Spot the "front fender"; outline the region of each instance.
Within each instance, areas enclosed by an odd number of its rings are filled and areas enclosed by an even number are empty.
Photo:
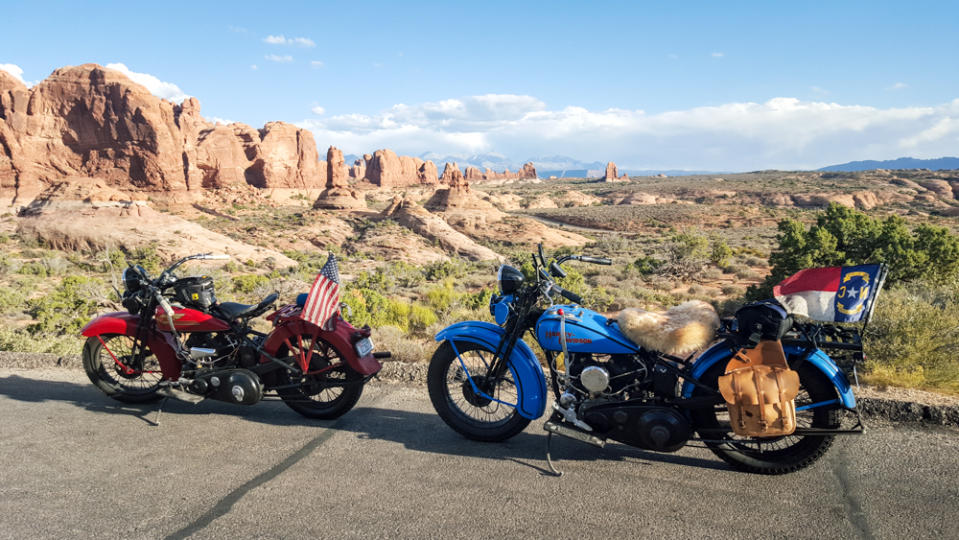
[[[849,382],[846,376],[829,357],[826,353],[819,349],[815,349],[806,357],[807,361],[821,371],[834,386],[844,407],[851,409],[856,408],[856,401]],[[708,369],[720,361],[728,361],[735,352],[727,342],[723,341],[709,348],[696,359],[692,368],[692,375],[695,380],[699,380]],[[787,357],[803,356],[805,348],[796,346],[785,346],[784,351]],[[683,397],[691,397],[695,386],[687,381],[683,387]]]
[[[520,339],[516,344],[507,363],[517,385],[518,402],[515,407],[523,418],[538,419],[545,411],[547,391],[546,380],[540,364],[529,345]],[[491,352],[496,351],[505,333],[504,329],[496,325],[481,321],[466,321],[451,325],[438,333],[435,337],[436,341],[467,342],[479,344]]]
[[[81,331],[81,335],[89,338],[109,334],[116,334],[129,336],[134,338],[138,337],[140,321],[140,316],[124,312],[111,312],[99,316],[89,322]],[[176,344],[171,334],[164,332],[159,332],[151,328],[146,338],[146,344],[156,357],[165,380],[178,380],[181,373],[181,364],[176,355]]]

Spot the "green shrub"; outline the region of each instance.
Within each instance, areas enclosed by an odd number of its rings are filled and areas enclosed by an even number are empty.
[[[714,238],[712,241],[710,251],[710,262],[719,267],[724,267],[728,265],[733,253],[732,250],[724,238]]]
[[[464,261],[457,259],[453,259],[445,261],[440,261],[426,265],[422,271],[427,280],[432,281],[437,281],[451,277],[456,278],[461,277],[466,274],[467,266]]]
[[[36,321],[27,327],[31,333],[45,332],[49,333],[70,334],[75,333],[97,312],[98,304],[91,293],[92,288],[102,288],[102,284],[88,277],[74,275],[65,277],[59,285],[50,293],[27,302],[27,312]]]
[[[959,277],[959,237],[942,227],[922,224],[911,230],[900,216],[890,216],[881,221],[855,210],[833,203],[824,212],[818,215],[816,223],[808,229],[798,221],[787,219],[779,222],[778,246],[770,255],[771,272],[762,287],[750,288],[749,296],[753,298],[768,297],[773,286],[801,269],[813,267],[850,265],[883,262],[889,266],[889,284],[920,279],[933,284],[946,282]]]
[[[251,293],[259,286],[265,285],[269,282],[269,278],[266,276],[255,274],[245,274],[247,275],[234,276],[232,279],[232,287],[234,292],[243,293]]]
[[[865,341],[867,364],[866,381],[875,384],[917,387],[959,393],[959,285],[938,286],[927,283],[917,283],[889,288],[880,295]]]
[[[410,330],[418,332],[423,332],[429,327],[437,322],[438,318],[434,311],[427,306],[419,303],[412,303],[409,314],[409,326]]]

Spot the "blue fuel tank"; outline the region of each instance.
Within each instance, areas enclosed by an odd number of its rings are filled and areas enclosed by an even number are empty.
[[[575,352],[605,354],[633,354],[641,349],[621,333],[615,320],[611,320],[596,312],[576,305],[558,305],[550,307],[538,320],[535,328],[537,340],[543,349],[553,351],[562,351],[562,345],[560,339],[561,317],[558,313],[562,309],[566,318],[565,326],[568,351]]]

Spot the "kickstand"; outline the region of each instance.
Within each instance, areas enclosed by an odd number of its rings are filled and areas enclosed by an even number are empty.
[[[555,477],[559,477],[563,475],[563,472],[559,471],[554,467],[551,456],[551,442],[553,434],[552,432],[547,432],[546,449],[546,460],[549,470],[549,474]]]
[[[160,425],[159,422],[160,416],[164,407],[169,399],[171,399],[167,395],[160,404],[157,410],[155,417],[153,421],[154,427],[158,427]]]

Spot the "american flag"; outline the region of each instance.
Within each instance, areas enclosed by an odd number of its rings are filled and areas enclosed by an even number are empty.
[[[301,313],[303,319],[327,330],[331,330],[335,321],[334,317],[338,311],[339,303],[339,276],[337,263],[334,254],[330,253],[328,259],[322,268],[310,290]]]

